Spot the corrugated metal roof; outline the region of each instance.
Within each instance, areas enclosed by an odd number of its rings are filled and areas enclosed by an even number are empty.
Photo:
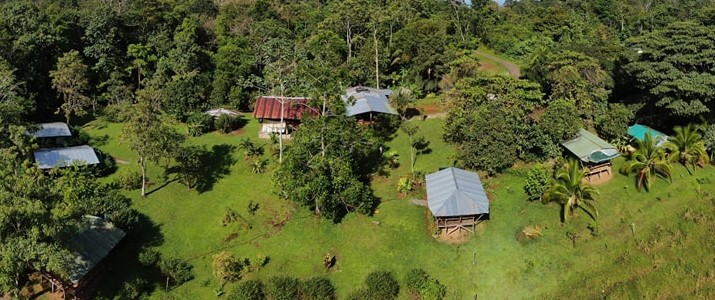
[[[584,129],[580,129],[576,135],[576,137],[568,141],[561,143],[564,147],[578,157],[581,161],[591,163],[598,163],[612,159],[619,156],[617,149],[612,145],[590,132]]]
[[[73,283],[77,283],[81,279],[103,260],[126,235],[121,229],[117,228],[112,224],[99,217],[89,215],[84,217],[84,227],[71,241],[69,247],[77,255],[74,261],[74,265],[70,272],[70,279]]]
[[[67,124],[60,122],[54,122],[52,123],[44,123],[40,124],[40,129],[35,132],[31,132],[30,134],[39,138],[60,137],[66,137],[73,136]]]
[[[40,149],[34,152],[35,161],[37,162],[39,169],[48,169],[56,167],[63,167],[75,164],[85,165],[98,164],[99,162],[98,158],[93,148],[86,145],[81,146],[60,148]]]
[[[254,117],[258,119],[270,119],[279,120],[281,117],[281,99],[285,99],[283,107],[283,120],[300,120],[304,113],[315,115],[317,114],[317,108],[310,108],[308,105],[310,98],[300,97],[262,96],[258,98],[254,107]]]
[[[665,134],[659,131],[642,124],[634,124],[627,129],[627,133],[634,138],[644,142],[645,136],[648,132],[652,138],[656,140],[656,145],[659,146],[668,140],[668,136]]]
[[[346,116],[352,116],[372,112],[391,114],[397,114],[397,112],[389,103],[388,97],[393,91],[385,89],[381,90],[372,88],[360,87],[354,87],[348,89],[345,95],[340,96],[346,103]],[[355,103],[350,105],[349,101],[351,97],[354,98]]]
[[[206,111],[205,114],[212,116],[212,117],[217,118],[221,116],[222,115],[228,115],[233,117],[237,117],[241,114],[237,112],[232,110],[221,108],[217,108],[219,109],[214,109]]]
[[[489,214],[489,201],[478,174],[460,169],[451,167],[440,171],[426,175],[427,200],[428,206],[432,213],[436,217],[463,216],[469,215]]]

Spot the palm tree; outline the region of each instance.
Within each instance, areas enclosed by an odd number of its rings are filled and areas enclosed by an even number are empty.
[[[661,177],[665,179],[671,179],[672,168],[667,159],[666,160],[665,149],[657,146],[656,141],[648,132],[643,141],[637,140],[637,150],[630,155],[630,160],[625,163],[620,171],[626,174],[636,173],[637,187],[639,191],[644,185],[646,190],[650,190],[650,185],[653,180],[653,176]]]
[[[692,174],[692,170],[694,170],[696,165],[703,166],[709,163],[709,157],[707,153],[705,145],[702,139],[702,135],[698,132],[698,128],[694,124],[689,124],[686,126],[677,126],[674,128],[675,136],[671,137],[665,145],[666,149],[670,150],[670,158],[674,161],[676,160],[685,166],[689,173]],[[688,168],[689,164],[693,169]]]
[[[583,180],[586,175],[586,171],[575,160],[571,160],[565,164],[563,168],[558,170],[555,176],[555,180],[547,191],[543,195],[541,200],[545,203],[554,201],[562,204],[562,221],[567,221],[569,217],[574,216],[577,208],[584,210],[589,216],[595,220],[598,215],[598,211],[594,205],[595,197],[598,193],[591,185]]]

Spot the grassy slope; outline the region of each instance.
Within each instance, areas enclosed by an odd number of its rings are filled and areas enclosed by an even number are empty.
[[[492,217],[468,243],[460,245],[449,245],[438,242],[430,237],[423,208],[410,204],[407,197],[399,198],[395,189],[399,176],[409,173],[409,154],[405,137],[399,134],[387,146],[399,153],[402,165],[387,178],[375,178],[375,190],[382,203],[373,217],[350,215],[338,226],[316,218],[308,212],[276,198],[271,192],[271,174],[252,175],[239,150],[234,155],[238,162],[231,167],[231,174],[218,181],[212,190],[199,194],[173,182],[142,200],[132,191],[135,207],[150,218],[158,227],[164,239],[158,250],[167,255],[190,259],[195,268],[195,279],[173,290],[170,294],[180,299],[212,299],[219,283],[211,276],[210,255],[223,248],[245,258],[266,254],[271,260],[263,270],[249,274],[246,278],[265,278],[279,274],[288,274],[304,278],[317,274],[329,274],[342,297],[355,290],[368,272],[380,268],[392,269],[401,281],[409,268],[422,267],[446,285],[456,299],[469,298],[476,294],[490,298],[591,298],[605,294],[621,298],[646,295],[676,295],[691,292],[697,285],[711,289],[715,284],[711,269],[713,264],[713,204],[710,199],[715,190],[712,184],[701,184],[701,195],[695,193],[697,177],[715,181],[711,166],[689,177],[682,167],[677,167],[673,185],[658,181],[650,193],[636,192],[631,178],[617,174],[613,180],[601,187],[599,236],[593,238],[586,227],[592,222],[583,214],[565,226],[559,223],[557,206],[525,202],[523,192],[523,171],[513,170],[494,179],[486,180],[492,199]],[[452,164],[454,151],[441,141],[441,119],[429,119],[421,122],[421,132],[430,142],[431,153],[417,158],[416,169],[427,173]],[[129,161],[134,161],[132,154],[116,143],[117,125],[85,127],[94,136],[109,135],[110,141],[100,149]],[[251,230],[221,226],[221,219],[226,206],[233,207],[253,225]],[[517,233],[529,223],[544,226],[544,237],[524,245],[516,239]],[[237,145],[239,137],[213,133],[194,139],[196,143]],[[127,249],[116,272],[131,278],[135,257]],[[326,273],[321,264],[322,256],[329,251],[337,256],[337,264],[333,271]],[[256,216],[246,214],[247,203],[252,200],[261,205]],[[251,121],[245,129],[245,136],[256,137],[257,123]],[[682,221],[686,207],[694,207],[690,214],[701,217],[696,221]],[[581,237],[575,247],[566,236],[567,231],[574,232]],[[293,215],[284,227],[270,225],[285,219],[287,214]],[[238,237],[229,242],[223,241],[230,233],[238,233]],[[158,169],[152,169],[151,176],[161,182]],[[156,289],[152,298],[161,298],[164,293]],[[632,234],[630,223],[635,223],[636,235]],[[693,284],[678,284],[685,280]]]

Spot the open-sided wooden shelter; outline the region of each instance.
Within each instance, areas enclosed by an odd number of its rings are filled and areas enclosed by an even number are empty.
[[[600,178],[605,173],[610,176],[612,171],[612,165],[611,160],[619,156],[617,148],[590,132],[584,129],[580,129],[574,138],[561,144],[580,160],[582,166],[589,169],[586,179],[590,182],[595,177]]]
[[[427,204],[435,219],[439,229],[444,230],[448,234],[456,231],[463,230],[473,232],[474,226],[483,220],[489,220],[489,201],[478,174],[473,172],[466,171],[458,168],[451,167],[426,175]]]

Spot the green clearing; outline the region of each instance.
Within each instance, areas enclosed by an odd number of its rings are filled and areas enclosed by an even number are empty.
[[[424,208],[411,204],[408,199],[422,197],[422,192],[400,198],[395,189],[399,177],[409,173],[409,151],[406,138],[400,131],[386,147],[399,153],[401,166],[385,178],[375,176],[374,189],[383,202],[372,217],[350,214],[339,224],[332,224],[287,201],[279,200],[272,192],[271,176],[274,160],[265,174],[253,174],[239,149],[230,154],[236,162],[230,168],[230,173],[216,182],[210,190],[200,194],[172,181],[141,200],[138,191],[129,192],[136,209],[146,216],[140,227],[141,235],[129,239],[115,259],[112,279],[147,278],[137,269],[136,250],[142,244],[154,240],[161,254],[188,259],[193,264],[195,279],[168,292],[163,292],[159,279],[151,299],[213,299],[220,283],[211,274],[211,255],[222,250],[230,251],[240,257],[269,256],[266,267],[243,277],[264,279],[279,273],[303,278],[324,274],[331,278],[341,298],[358,288],[369,272],[378,269],[392,270],[404,286],[404,276],[409,269],[419,266],[446,285],[453,299],[472,299],[474,294],[491,299],[552,298],[593,298],[606,296],[616,298],[669,298],[678,296],[712,298],[715,293],[715,254],[713,250],[715,225],[715,173],[711,166],[698,171],[692,176],[676,165],[672,185],[658,179],[651,192],[636,192],[633,177],[615,174],[613,180],[600,186],[598,236],[592,236],[587,226],[593,222],[583,213],[565,225],[559,222],[559,206],[526,202],[522,188],[527,168],[515,168],[495,178],[485,180],[492,201],[491,220],[483,223],[469,241],[461,245],[445,244],[432,238]],[[455,151],[441,140],[442,120],[429,118],[420,124],[420,132],[430,143],[431,152],[417,158],[416,170],[431,172],[453,163]],[[121,125],[96,121],[82,128],[98,141],[98,148],[130,163],[119,168],[134,168],[136,157],[117,140]],[[252,119],[239,135],[208,134],[190,140],[196,144],[237,146],[241,137],[257,138],[258,123]],[[253,226],[250,230],[235,224],[221,226],[225,207],[232,207]],[[516,239],[526,224],[543,226],[543,238],[525,242]],[[322,258],[328,252],[336,254],[337,264],[329,273],[322,265]],[[149,176],[156,182],[148,191],[164,185],[160,169],[152,168]],[[251,200],[261,205],[255,216],[248,215],[246,207]],[[106,280],[104,290],[111,292],[119,288],[119,280]],[[567,231],[578,237],[574,244],[567,236]],[[624,159],[616,159],[614,167],[619,168]],[[410,299],[402,288],[401,299]]]

